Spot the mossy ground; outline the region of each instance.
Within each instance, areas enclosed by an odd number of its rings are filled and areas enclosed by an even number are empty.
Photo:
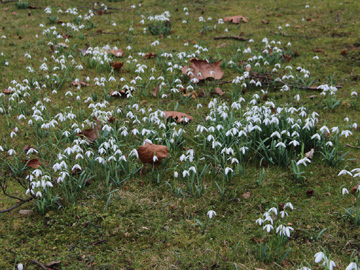
[[[255,163],[249,166],[245,177],[238,176],[225,198],[221,198],[216,187],[205,179],[206,193],[200,198],[176,196],[171,192],[166,182],[172,176],[166,176],[158,183],[151,181],[151,170],[143,176],[137,176],[118,187],[107,188],[102,181],[97,181],[84,188],[77,202],[59,210],[53,210],[42,216],[36,212],[26,216],[19,214],[18,209],[0,216],[0,269],[11,269],[18,263],[23,263],[26,269],[38,269],[30,260],[34,259],[43,263],[61,260],[61,269],[233,269],[280,269],[284,268],[293,269],[307,262],[312,262],[314,254],[324,248],[342,270],[348,264],[352,253],[359,255],[359,228],[341,218],[345,208],[352,204],[352,199],[341,195],[341,187],[355,185],[337,177],[339,169],[347,165],[351,168],[359,167],[360,155],[357,149],[343,149],[350,152],[339,168],[329,168],[321,162],[321,154],[315,153],[314,162],[306,170],[306,181],[302,183],[294,182],[290,169],[270,166],[260,187],[255,184],[261,170]],[[109,10],[109,14],[97,15],[92,19],[95,28],[86,31],[84,36],[70,38],[70,47],[76,45],[73,49],[83,48],[87,44],[98,46],[109,44],[125,49],[129,44],[134,52],[166,51],[181,52],[187,40],[203,45],[217,53],[213,58],[229,59],[239,45],[239,40],[214,40],[214,35],[223,35],[226,27],[233,36],[240,34],[258,41],[265,37],[291,43],[300,56],[291,59],[291,66],[303,66],[311,71],[311,77],[320,79],[313,84],[330,83],[343,86],[337,94],[343,103],[331,113],[323,107],[320,92],[297,90],[302,98],[299,104],[320,112],[320,124],[340,125],[347,116],[354,122],[360,123],[359,111],[349,106],[351,89],[359,90],[360,65],[359,7],[357,1],[338,1],[334,0],[312,1],[144,1],[104,2],[109,7],[115,7],[121,10]],[[75,7],[83,11],[93,7],[94,1],[49,1],[32,2],[38,9],[18,9],[13,2],[0,5],[1,26],[0,35],[5,35],[7,39],[0,39],[1,50],[9,66],[1,66],[0,88],[5,90],[12,80],[22,81],[27,75],[25,68],[30,63],[23,55],[30,51],[34,65],[39,65],[41,59],[52,55],[46,40],[42,37],[40,23],[49,26],[49,15],[44,13],[44,8],[48,6],[65,9]],[[271,207],[290,200],[296,209],[291,214],[292,225],[295,230],[288,244],[291,248],[289,255],[282,263],[271,261],[262,262],[258,259],[259,247],[257,240],[262,238],[262,229],[254,223],[260,213]],[[141,32],[146,25],[140,25],[140,8],[132,9],[131,5],[141,3],[141,15],[160,14],[167,10],[171,13],[173,33],[167,38],[161,39]],[[197,19],[201,16],[213,19],[205,25],[212,25],[220,18],[241,14],[248,19],[248,23],[223,25],[217,30],[200,32],[204,24]],[[19,136],[14,140],[9,140],[8,123],[16,120],[0,115],[2,140],[13,143],[16,149],[34,143],[31,136]],[[188,129],[194,128],[204,117],[201,110],[196,109],[197,103],[207,104],[211,98],[205,97],[179,105],[179,111],[191,112],[195,119]],[[135,97],[138,103],[146,100],[148,106],[165,110],[173,110],[177,101],[165,103],[148,93],[142,97]],[[287,102],[293,94],[282,93],[269,89],[269,99]],[[95,70],[85,69],[70,75],[69,82],[78,77],[99,76]],[[56,111],[74,102],[70,99],[62,98],[52,104],[52,110]],[[15,201],[1,195],[0,208],[4,209],[13,205]],[[358,145],[359,132],[342,142]],[[20,196],[25,192],[13,183],[10,187],[10,191]],[[95,86],[91,91],[104,98],[104,89]],[[232,80],[236,74],[225,70],[224,81]],[[184,6],[190,10],[186,18],[191,26],[185,27],[182,21],[185,17]],[[126,33],[132,24],[134,33],[130,44]],[[210,220],[205,214],[212,209],[219,215]],[[135,76],[125,69],[121,75],[129,79]],[[109,101],[117,106],[127,104],[125,100]],[[61,14],[61,20],[73,20],[71,15]],[[157,59],[143,60],[151,66],[156,64]],[[149,46],[157,38],[161,44],[156,47]],[[231,91],[231,86],[225,85],[221,88],[226,92]],[[19,209],[31,209],[34,205],[26,204]],[[250,198],[246,199],[241,195],[250,191]],[[314,196],[306,196],[309,189],[314,191]],[[204,231],[195,219],[204,223]],[[249,97],[255,93],[248,91],[244,96]],[[262,24],[261,19],[268,20],[270,24]],[[110,191],[114,192],[107,206]],[[215,48],[225,42],[227,47]],[[312,60],[315,55],[319,56],[319,61]],[[346,55],[339,54],[344,50],[348,50]],[[326,228],[318,239],[319,232]],[[315,94],[318,98],[308,99]],[[313,52],[319,48],[323,52]]]

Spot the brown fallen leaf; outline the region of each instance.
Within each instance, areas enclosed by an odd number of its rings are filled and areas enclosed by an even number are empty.
[[[227,46],[227,43],[223,43],[219,45],[215,48],[222,48]]]
[[[340,55],[346,56],[347,54],[347,50],[342,50],[344,51],[341,51]]]
[[[164,111],[165,115],[165,120],[167,121],[168,118],[172,118],[172,119],[177,121],[177,123],[181,123],[185,121],[186,123],[192,121],[193,121],[193,117],[185,113],[174,111]]]
[[[109,116],[108,121],[108,122],[112,124],[113,123],[117,121],[117,119],[115,117],[111,116]]]
[[[250,197],[250,192],[247,192],[241,195],[244,199],[249,199]]]
[[[55,52],[57,48],[61,47],[68,48],[69,46],[67,44],[63,43],[59,43],[56,45],[51,45],[50,47],[53,52]]]
[[[116,49],[108,51],[106,52],[109,54],[111,54],[115,56],[116,57],[122,57],[124,53],[122,49],[120,49],[114,50]]]
[[[110,64],[114,69],[115,70],[120,71],[124,64],[125,63],[119,62],[121,61],[117,61],[113,63],[110,63]]]
[[[158,92],[160,89],[160,85],[158,85],[153,91],[152,95],[155,97],[157,97]]]
[[[261,23],[262,22],[264,24],[269,24],[269,21],[267,20],[262,19]]]
[[[10,90],[6,89],[2,91],[4,92],[3,93],[7,95],[11,94],[13,92]]]
[[[314,148],[312,148],[309,152],[305,153],[305,157],[312,159],[314,154]]]
[[[355,194],[357,191],[359,187],[359,185],[357,185],[353,187],[350,192],[352,193],[350,194]]]
[[[161,161],[165,158],[169,158],[169,150],[167,146],[161,145],[157,145],[149,143],[145,143],[145,145],[140,146],[137,150],[139,157],[140,161],[145,165],[146,164],[152,164],[156,167],[160,165]]]
[[[101,125],[101,121],[99,121],[96,117],[95,119],[96,123],[94,127],[94,128],[83,130],[85,131],[75,134],[77,136],[84,136],[90,140],[92,142],[99,138],[100,136]]]
[[[314,195],[314,190],[310,189],[308,190],[307,190],[306,194],[309,198],[310,197]]]
[[[307,18],[306,21],[308,21],[312,22],[317,21],[315,19],[311,18]]]
[[[323,50],[321,49],[315,49],[314,52],[324,53],[323,52]]]
[[[188,66],[183,67],[182,72],[184,74],[189,75],[190,79],[196,78],[200,81],[209,78],[217,79],[221,79],[224,73],[225,72],[221,71],[220,65],[222,61],[223,60],[210,64],[205,60],[200,60],[193,58],[194,59],[190,59],[190,65]],[[191,72],[190,75],[188,72],[188,68]]]
[[[231,22],[235,24],[239,24],[241,21],[245,23],[248,23],[247,19],[243,16],[239,15],[237,16],[225,17],[224,20],[224,22]]]
[[[146,53],[143,58],[145,59],[149,59],[157,57],[157,54],[153,52],[148,52],[150,53]]]
[[[29,167],[33,168],[35,169],[39,167],[37,166],[41,166],[41,162],[37,159],[32,159],[28,161],[24,161],[26,162],[26,166]]]
[[[33,210],[21,210],[20,209],[19,214],[24,215],[29,215],[33,213]]]
[[[89,86],[89,84],[83,81],[73,81],[71,84],[74,86],[81,86],[79,85],[84,86]]]
[[[217,94],[221,96],[222,96],[226,93],[223,91],[221,91],[223,90],[218,87],[216,87],[213,92],[210,93],[213,94]]]

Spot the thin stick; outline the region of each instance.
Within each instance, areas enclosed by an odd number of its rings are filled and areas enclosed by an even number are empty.
[[[360,149],[360,146],[355,146],[348,144],[344,145],[351,148]]]
[[[38,261],[36,260],[31,260],[31,262],[37,265],[43,269],[47,270],[48,268],[44,265]]]
[[[221,39],[232,39],[240,41],[247,41],[250,39],[239,36],[217,36],[213,38],[216,40]]]
[[[34,198],[30,197],[32,198],[28,198],[27,200],[23,200],[19,203],[15,205],[10,208],[3,210],[0,211],[0,214],[12,211],[13,210],[28,202],[32,200]]]

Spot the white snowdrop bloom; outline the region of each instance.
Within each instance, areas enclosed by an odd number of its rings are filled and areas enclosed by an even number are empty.
[[[272,225],[270,224],[268,224],[264,226],[263,229],[264,230],[266,230],[269,234],[271,230],[274,229]]]
[[[260,225],[261,226],[264,222],[264,220],[260,218],[256,220],[256,224]]]
[[[349,193],[348,189],[344,188],[342,190],[342,195],[349,194]]]
[[[213,210],[211,210],[207,212],[208,217],[211,219],[212,219],[212,217],[217,215],[215,211]]]
[[[338,175],[339,176],[348,174],[348,175],[352,176],[352,173],[344,169],[340,171]]]
[[[342,136],[346,136],[344,137],[346,138],[351,135],[352,135],[352,132],[349,130],[343,130],[340,135],[340,137]]]
[[[301,165],[301,164],[305,166],[307,166],[307,163],[305,162],[311,163],[311,160],[306,157],[302,159],[301,159],[298,161],[297,161],[296,165]]]
[[[294,208],[291,202],[287,202],[284,206],[284,209],[289,208],[292,210],[294,209]]]
[[[357,263],[353,262],[351,262],[346,268],[346,270],[359,270],[359,267]]]
[[[225,170],[225,175],[228,175],[229,172],[233,172],[233,169],[229,168],[231,167],[226,167]]]
[[[174,173],[174,177],[177,178],[178,178],[178,172],[176,170]]]

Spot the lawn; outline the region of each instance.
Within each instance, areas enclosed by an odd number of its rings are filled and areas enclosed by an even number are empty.
[[[360,135],[359,97],[360,63],[359,4],[354,0],[341,2],[333,0],[303,1],[236,1],[232,0],[210,1],[91,1],[25,1],[0,3],[0,201],[0,269],[331,269],[358,269],[360,221]]]

